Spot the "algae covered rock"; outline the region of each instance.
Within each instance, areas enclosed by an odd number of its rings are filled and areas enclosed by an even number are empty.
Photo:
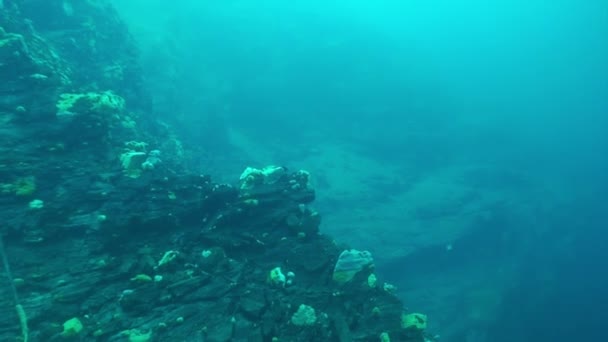
[[[111,91],[107,91],[98,93],[94,92],[84,93],[65,93],[61,94],[59,99],[56,104],[58,117],[66,117],[81,115],[116,115],[123,111],[125,107],[125,100],[121,97]]]
[[[349,250],[344,250],[340,255],[335,265],[333,273],[333,280],[339,284],[345,284],[351,281],[358,273],[365,271],[370,271],[374,268],[373,259],[370,252],[366,251],[360,251],[353,249]]]
[[[286,174],[286,169],[283,167],[271,165],[272,166],[267,166],[261,169],[251,167],[247,167],[243,172],[240,177],[241,185],[241,190],[246,190],[251,189],[258,185],[267,184],[273,184],[277,182],[280,178]]]
[[[55,105],[56,109],[55,116],[58,127],[65,139],[66,143],[72,146],[85,144],[90,145],[109,145],[109,136],[122,136],[124,131],[132,131],[135,126],[135,122],[131,116],[125,109],[126,104],[124,99],[112,91],[102,92],[72,93],[61,93]]]
[[[131,178],[136,178],[140,177],[143,171],[149,171],[155,169],[161,162],[159,150],[153,150],[148,153],[147,148],[148,144],[144,142],[133,141],[125,142],[125,148],[119,158],[123,169],[124,174]]]
[[[291,318],[291,323],[297,326],[309,326],[313,325],[317,322],[317,318],[315,310],[313,307],[303,304],[301,304]]]
[[[427,316],[423,314],[419,313],[412,313],[408,314],[402,314],[401,324],[402,328],[406,329],[419,330],[421,331],[426,329],[427,325]]]
[[[78,335],[83,331],[84,327],[84,326],[79,318],[75,317],[68,320],[63,323],[63,330],[61,334],[62,337],[73,337]]]

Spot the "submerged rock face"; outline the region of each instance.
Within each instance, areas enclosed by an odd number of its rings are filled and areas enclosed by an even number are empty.
[[[77,216],[79,204],[73,204],[74,209],[46,206],[35,211],[40,218],[36,227],[50,231],[35,242],[14,231],[7,240],[7,251],[19,284],[18,290],[30,321],[30,334],[41,340],[50,340],[61,333],[58,323],[78,316],[84,327],[78,334],[86,339],[115,340],[126,334],[151,334],[153,340],[164,341],[192,340],[201,341],[268,341],[274,339],[292,341],[373,341],[384,332],[401,341],[422,341],[422,335],[410,336],[401,326],[402,305],[396,297],[382,288],[369,286],[367,281],[352,282],[347,288],[332,282],[333,269],[341,250],[329,237],[318,234],[319,215],[307,206],[315,199],[311,188],[292,186],[301,183],[300,173],[286,173],[277,182],[248,189],[246,195],[236,186],[215,184],[207,177],[165,177],[139,186],[132,184],[107,200],[81,199],[88,206],[97,205],[88,215]],[[291,280],[277,287],[269,278],[270,272],[278,264]],[[14,315],[5,315],[13,318],[13,331],[10,318],[3,322],[5,340],[17,334],[17,321]],[[42,218],[54,216],[53,224],[46,224]],[[137,182],[125,176],[126,182]]]
[[[75,27],[96,36],[99,32],[77,20],[81,15],[104,24],[108,32],[122,32],[113,11],[102,2],[88,1],[81,7],[57,9],[61,1],[4,2],[0,24],[0,72],[8,81],[0,86],[0,229],[6,249],[1,250],[12,267],[12,283],[0,287],[0,340],[8,341],[26,333],[31,341],[52,341],[58,339],[93,341],[374,341],[424,341],[424,333],[402,328],[403,304],[384,286],[378,286],[367,277],[352,277],[344,284],[331,279],[343,248],[319,232],[320,215],[310,206],[316,197],[305,171],[292,172],[280,166],[252,170],[237,184],[218,184],[205,175],[192,174],[181,167],[180,144],[165,127],[156,124],[152,118],[137,114],[147,105],[132,100],[139,87],[105,79],[98,83],[100,66],[117,60],[95,49],[82,49],[83,59],[78,59],[64,44]],[[114,56],[131,56],[133,47],[127,34],[113,36]],[[70,20],[27,18],[27,13],[34,13],[34,3]],[[138,70],[130,58],[118,58],[125,70]],[[92,60],[93,72],[85,73],[87,58]],[[28,322],[29,330],[20,331],[19,320]],[[28,317],[13,308],[19,303]],[[108,40],[98,39],[95,46],[99,47]],[[12,284],[20,297],[14,299]],[[95,84],[106,84],[100,90]]]

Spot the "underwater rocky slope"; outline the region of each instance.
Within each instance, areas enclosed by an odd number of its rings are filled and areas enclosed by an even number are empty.
[[[310,206],[315,197],[307,171],[290,171],[282,167],[248,168],[234,184],[217,184],[208,176],[191,172],[183,167],[185,156],[182,146],[170,129],[147,114],[149,101],[139,71],[134,43],[113,9],[103,1],[0,1],[0,185],[0,209],[4,282],[0,289],[0,341],[428,341],[425,315],[408,312],[381,275],[373,274],[373,258],[368,252],[351,250],[319,232],[320,215]]]

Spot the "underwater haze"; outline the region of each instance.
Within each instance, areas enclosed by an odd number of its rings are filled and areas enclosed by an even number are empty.
[[[363,1],[203,1],[115,1],[140,45],[159,116],[176,123],[191,143],[201,148],[200,169],[271,163],[310,169],[315,177],[325,230],[359,248],[372,250],[379,268],[389,275],[408,305],[429,314],[430,324],[446,341],[602,341],[608,338],[603,325],[608,297],[608,276],[603,275],[607,258],[608,118],[608,2],[597,0],[515,1],[443,0]]]
[[[608,275],[608,0],[375,0],[218,0],[0,0],[0,341],[228,341],[533,342],[607,341]]]

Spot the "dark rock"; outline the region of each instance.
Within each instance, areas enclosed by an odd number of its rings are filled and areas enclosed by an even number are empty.
[[[249,320],[254,321],[258,321],[261,317],[266,307],[266,303],[263,294],[258,291],[254,287],[245,293],[239,301],[239,305],[242,312]]]

